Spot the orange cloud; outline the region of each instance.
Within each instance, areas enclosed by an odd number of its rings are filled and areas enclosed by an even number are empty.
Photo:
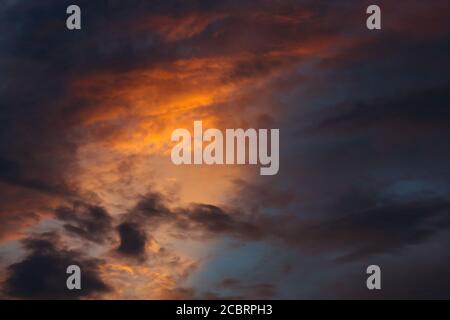
[[[148,30],[155,31],[168,41],[168,42],[177,41],[190,38],[201,33],[210,24],[224,17],[226,14],[220,14],[200,13],[195,12],[178,17],[166,15],[157,15],[139,22],[136,30]]]

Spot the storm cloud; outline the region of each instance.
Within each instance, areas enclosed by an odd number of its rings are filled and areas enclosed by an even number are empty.
[[[23,243],[28,253],[26,257],[23,261],[13,264],[8,267],[8,276],[4,284],[4,292],[8,295],[16,298],[37,299],[79,299],[90,295],[103,293],[111,290],[103,281],[99,273],[99,268],[101,261],[84,257],[80,252],[65,249],[58,246],[58,237],[54,234],[45,234],[39,237],[24,239]],[[83,284],[81,290],[68,290],[66,286],[67,275],[66,270],[69,265],[77,265],[82,269]]]
[[[365,25],[367,1],[140,1],[76,1],[82,9],[82,30],[71,32],[65,28],[67,1],[18,1],[7,1],[0,9],[0,238],[2,293],[9,298],[43,299],[126,298],[302,298],[448,298],[450,226],[449,113],[450,72],[448,61],[450,46],[448,1],[377,2],[382,9],[382,30],[369,31]],[[280,172],[274,177],[255,177],[251,167],[174,168],[169,160],[171,131],[201,119],[218,128],[280,128]],[[383,271],[383,293],[368,293],[364,285],[368,264],[379,264]],[[81,292],[65,289],[66,266],[80,264],[84,278]]]

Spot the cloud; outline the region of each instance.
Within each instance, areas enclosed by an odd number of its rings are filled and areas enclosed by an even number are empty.
[[[300,246],[306,250],[318,250],[324,252],[334,249],[347,253],[342,255],[339,259],[357,259],[364,256],[369,256],[382,253],[393,253],[412,245],[423,242],[444,232],[450,227],[448,216],[450,209],[450,202],[446,198],[436,199],[431,198],[418,201],[378,203],[363,210],[359,210],[354,207],[348,213],[336,212],[336,216],[340,215],[340,218],[330,218],[321,222],[309,224],[308,226],[300,226],[299,230],[291,229],[285,225],[283,230],[287,240]]]
[[[174,226],[182,230],[189,230],[191,234],[195,235],[195,232],[199,232],[200,236],[213,237],[223,235],[230,235],[242,239],[258,239],[261,235],[260,231],[255,225],[239,218],[240,212],[230,212],[216,206],[205,204],[194,204],[187,208],[182,208],[176,211],[176,220]]]
[[[337,259],[349,261],[372,255],[398,252],[414,244],[421,243],[446,231],[450,226],[450,221],[447,217],[450,210],[450,201],[445,197],[430,196],[415,200],[385,197],[377,194],[351,191],[325,208],[325,214],[305,220],[294,214],[282,211],[275,215],[266,214],[261,210],[269,207],[267,202],[264,207],[248,206],[250,212],[236,208],[225,209],[207,204],[191,204],[190,206],[171,209],[161,204],[162,196],[155,193],[141,199],[133,209],[125,215],[125,219],[118,229],[122,242],[117,252],[140,258],[144,257],[147,238],[144,230],[149,229],[154,231],[166,226],[174,238],[189,239],[214,238],[224,236],[230,236],[241,242],[262,240],[285,245],[294,250],[302,250],[311,254],[320,254],[336,250],[342,251]],[[263,203],[269,200],[263,191],[258,197],[255,193],[253,201]],[[286,210],[285,201],[269,202],[276,205],[277,210]]]
[[[106,283],[102,280],[99,272],[100,260],[92,259],[84,257],[81,253],[63,248],[59,248],[59,238],[54,234],[46,234],[38,237],[23,239],[23,244],[28,253],[24,260],[9,266],[7,279],[3,285],[4,291],[7,295],[13,298],[40,299],[76,299],[85,298],[110,291]],[[66,270],[68,266],[74,264],[80,266],[82,274],[82,286],[81,290],[68,290],[66,286],[67,275]]]
[[[120,237],[120,244],[118,248],[117,247],[117,252],[126,256],[134,257],[140,259],[144,259],[146,252],[145,253],[146,246],[147,236],[145,232],[141,230],[139,226],[134,223],[126,222],[119,225],[117,229]]]
[[[142,260],[146,260],[146,247],[150,239],[148,233],[168,228],[171,237],[182,239],[194,239],[218,237],[224,235],[230,235],[242,239],[255,239],[261,236],[258,229],[250,223],[239,219],[238,212],[230,213],[219,207],[207,204],[192,204],[188,206],[169,208],[172,203],[160,193],[152,192],[143,197],[125,214],[121,218],[122,222],[118,225],[117,229],[120,239],[120,243],[116,251],[121,255]]]
[[[448,238],[448,106],[449,99],[447,1],[410,1],[407,6],[382,0],[383,32],[371,33],[364,26],[366,2],[270,1],[161,1],[78,1],[83,13],[83,30],[71,33],[64,28],[68,1],[10,1],[0,8],[0,29],[10,31],[0,36],[0,207],[2,248],[12,246],[7,240],[23,239],[27,255],[8,269],[7,287],[12,297],[84,298],[111,294],[101,282],[99,268],[117,276],[114,289],[118,297],[147,297],[149,288],[167,297],[224,297],[191,281],[189,286],[184,283],[192,262],[199,266],[199,272],[209,273],[205,260],[233,254],[233,248],[227,247],[206,258],[191,247],[215,245],[226,237],[239,247],[256,242],[276,249],[272,265],[283,264],[282,255],[300,256],[286,277],[303,275],[308,266],[320,276],[308,289],[322,286],[330,272],[327,264],[315,258],[320,257],[347,271],[356,264],[365,264],[369,259],[395,255],[402,261],[412,255],[425,261],[433,240]],[[172,129],[191,126],[193,119],[202,119],[212,127],[280,127],[282,134],[282,172],[273,179],[261,181],[249,174],[246,167],[231,175],[222,168],[209,171],[177,171],[165,162]],[[305,288],[288,289],[293,280],[279,285],[275,266],[254,281],[246,280],[238,268],[260,263],[250,254],[227,265],[226,277],[236,282],[228,287],[227,297],[272,297],[296,295]],[[74,260],[85,265],[92,280],[84,293],[70,295],[55,287],[64,265]],[[30,236],[33,231],[55,228],[55,218],[63,239],[76,237],[87,249],[85,255],[64,246],[58,238]],[[446,279],[445,263],[430,266],[409,267],[402,281],[416,278],[421,269],[428,275],[439,270]],[[425,276],[441,293],[432,292],[425,280],[420,284],[434,296],[445,296],[446,287],[430,276]],[[173,190],[189,189],[183,203],[165,188],[169,181],[176,181]],[[220,196],[194,201],[192,195],[213,192]],[[401,290],[390,290],[393,296],[421,295],[410,286],[412,295]],[[185,252],[198,255],[184,260],[178,257]],[[35,267],[43,276],[35,279],[30,270]],[[423,252],[410,253],[411,247],[424,246]],[[235,181],[229,189],[221,187],[225,180]]]
[[[69,232],[87,240],[102,243],[108,239],[112,226],[112,218],[108,212],[102,207],[89,205],[79,202],[75,202],[71,207],[63,206],[56,209],[56,218],[65,222],[64,228]]]
[[[226,234],[235,236],[239,238],[251,239],[255,239],[261,236],[257,227],[246,221],[244,216],[240,212],[235,209],[226,209],[216,206],[208,204],[194,203],[187,206],[169,208],[170,201],[161,194],[153,192],[141,198],[135,206],[123,217],[128,227],[134,230],[138,226],[145,226],[154,231],[164,225],[170,227],[171,233],[175,236],[183,238],[188,237],[196,238],[200,237],[214,237]],[[128,226],[129,222],[133,223]]]
[[[445,129],[445,125],[450,119],[450,111],[445,107],[450,101],[449,87],[438,87],[422,91],[390,98],[378,99],[368,102],[363,101],[343,104],[339,109],[333,112],[340,113],[334,116],[330,116],[319,124],[315,129],[319,132],[325,130],[338,130],[342,133],[350,133],[355,130],[367,129],[371,127],[377,127],[383,130],[390,128],[400,132],[405,130],[405,126],[410,125],[420,126],[422,134],[429,133],[433,131]]]

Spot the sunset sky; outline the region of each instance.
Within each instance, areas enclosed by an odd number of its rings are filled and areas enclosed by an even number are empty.
[[[376,1],[214,0],[126,0],[3,0],[0,4],[0,299],[233,299],[402,298],[450,298],[450,62],[450,2],[443,0]],[[204,128],[280,128],[280,171],[275,176],[261,176],[257,165],[174,165],[170,159],[172,131],[178,128],[192,129],[194,120],[202,120]],[[366,267],[374,263],[382,267],[383,290],[374,293],[366,289]],[[82,9],[82,30],[70,31],[66,28],[66,7],[75,3]],[[375,3],[382,8],[382,30],[366,29],[366,6]],[[82,290],[69,291],[66,287],[66,268],[75,263],[82,269]]]

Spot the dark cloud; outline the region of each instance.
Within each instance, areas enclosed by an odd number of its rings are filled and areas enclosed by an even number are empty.
[[[160,193],[152,192],[154,193],[149,193],[138,201],[134,208],[131,209],[127,216],[127,220],[138,221],[143,221],[165,219],[170,216],[170,211],[167,207],[167,199]]]
[[[145,231],[141,230],[141,227],[134,223],[126,222],[119,225],[117,229],[120,237],[120,244],[117,250],[120,254],[127,256],[132,257],[139,259],[144,259],[146,254],[145,250],[147,238]]]
[[[234,182],[234,186],[238,191],[233,203],[235,206],[251,212],[258,212],[263,209],[285,209],[290,205],[294,203],[296,195],[294,191],[280,186],[276,184],[260,183],[250,183],[241,179],[236,179]]]
[[[446,199],[426,199],[419,201],[380,203],[360,211],[353,207],[350,213],[342,215],[342,212],[336,212],[336,216],[341,215],[341,218],[331,218],[315,225],[303,226],[296,232],[297,236],[292,235],[291,243],[296,243],[306,250],[318,250],[323,251],[335,249],[349,252],[340,259],[357,259],[363,256],[368,256],[383,253],[393,253],[412,245],[423,242],[431,237],[436,236],[441,232],[448,230],[450,226],[449,214],[450,210],[450,202]],[[284,231],[289,230],[287,226]],[[289,236],[285,239],[289,240]]]
[[[246,61],[237,62],[229,76],[231,81],[244,78],[250,78],[254,77],[257,78],[268,74],[275,69],[280,68],[284,65],[289,64],[285,61],[280,61],[274,60],[272,61],[265,59],[257,57]]]
[[[204,204],[194,204],[188,208],[183,208],[176,211],[176,217],[175,226],[182,230],[190,230],[193,235],[198,231],[200,235],[208,237],[215,236],[219,236],[225,234],[234,236],[241,239],[258,239],[261,235],[260,230],[253,224],[240,217],[240,212],[238,211],[233,212],[225,210],[216,206]]]
[[[179,237],[210,237],[219,236],[225,234],[230,234],[240,238],[244,238],[255,239],[261,236],[257,227],[247,221],[245,216],[235,209],[225,209],[217,206],[206,204],[192,204],[188,206],[169,209],[168,204],[170,203],[169,199],[164,199],[164,195],[157,193],[151,193],[146,196],[142,197],[138,202],[123,218],[126,224],[131,223],[134,225],[145,226],[151,230],[157,229],[161,224],[169,224],[172,228],[173,234]]]
[[[215,237],[223,235],[231,235],[240,239],[256,239],[262,236],[257,227],[248,222],[243,219],[239,219],[239,212],[228,212],[223,209],[216,206],[205,204],[193,204],[187,207],[168,209],[169,200],[164,198],[162,194],[153,192],[141,198],[136,205],[125,214],[122,218],[123,222],[117,227],[120,239],[120,244],[116,251],[125,256],[134,257],[141,260],[146,258],[145,249],[146,244],[149,239],[148,232],[156,230],[162,225],[169,225],[172,235],[179,238],[190,238]]]
[[[339,115],[335,116],[323,121],[317,128],[319,132],[323,130],[339,130],[343,132],[349,133],[349,130],[367,129],[374,126],[378,126],[382,129],[392,128],[393,132],[405,130],[404,125],[414,125],[422,134],[434,131],[440,131],[448,129],[446,125],[450,120],[450,111],[446,107],[450,102],[450,87],[441,87],[419,92],[415,92],[407,95],[381,99],[376,99],[370,102],[350,103],[345,104],[333,112],[339,112]],[[431,124],[432,125],[424,132],[424,127]]]
[[[259,240],[267,240],[286,244],[292,249],[317,254],[337,250],[341,252],[337,259],[344,261],[358,260],[362,257],[397,252],[412,245],[424,242],[446,231],[450,226],[449,214],[450,202],[446,197],[424,197],[417,200],[389,198],[378,195],[354,190],[323,208],[326,214],[320,213],[306,220],[302,219],[296,214],[281,212],[275,215],[266,214],[259,208],[251,214],[234,209],[225,210],[216,206],[204,204],[193,204],[187,207],[170,210],[166,207],[155,206],[155,193],[148,198],[144,198],[136,205],[139,221],[132,210],[127,216],[132,222],[125,221],[118,229],[121,239],[121,244],[118,251],[126,255],[142,257],[145,252],[146,235],[142,229],[145,225],[154,230],[162,224],[168,224],[174,236],[182,238],[215,237],[226,235],[231,236],[240,241]],[[284,208],[285,200],[272,202]],[[262,202],[266,201],[265,194],[261,192]],[[146,215],[144,207],[149,210]],[[256,195],[253,200],[258,201]],[[249,208],[255,210],[253,206]]]
[[[88,240],[100,243],[105,242],[108,238],[112,229],[112,218],[106,210],[101,207],[88,205],[80,202],[76,202],[70,207],[63,206],[57,209],[56,212],[56,218],[67,223],[63,226],[68,232]]]
[[[443,241],[441,237],[438,242],[432,242],[423,246],[419,245],[411,248],[407,254],[403,254],[399,260],[398,255],[379,257],[375,259],[372,257],[359,258],[358,263],[347,265],[349,270],[343,275],[337,276],[320,288],[321,298],[344,299],[447,299],[450,297],[450,287],[448,281],[444,281],[449,278],[450,256],[444,252],[444,247],[448,245],[448,241]],[[376,264],[380,266],[382,278],[382,290],[377,290],[371,291],[366,289],[366,280],[367,278],[366,269],[368,265]],[[438,244],[440,240],[442,243]]]
[[[67,187],[62,181],[60,185],[50,183],[44,180],[28,178],[22,174],[21,168],[19,162],[17,162],[1,158],[0,159],[0,180],[5,183],[29,189],[36,191],[41,192],[57,195],[69,195],[70,192]]]
[[[7,295],[13,298],[40,299],[79,299],[106,292],[110,290],[108,286],[102,280],[99,272],[99,268],[101,261],[95,259],[85,258],[81,253],[63,248],[58,248],[59,239],[53,234],[47,234],[40,237],[32,238],[27,238],[23,242],[28,254],[22,261],[9,266],[7,279],[3,285],[4,291]],[[81,290],[68,290],[66,286],[66,282],[68,275],[66,271],[69,265],[78,265],[81,269]]]
[[[233,216],[217,208],[208,212],[203,211],[204,206],[185,213],[178,222],[183,229],[192,230],[200,229],[212,234],[226,233],[240,239],[252,240],[263,239],[287,244],[291,249],[298,250],[312,254],[322,254],[335,251],[340,252],[337,256],[340,261],[350,261],[380,254],[392,254],[404,250],[409,246],[426,242],[444,233],[448,233],[450,225],[450,200],[446,197],[426,196],[416,199],[404,199],[384,197],[379,195],[354,190],[330,204],[329,207],[322,208],[323,212],[318,212],[307,219],[302,219],[301,215],[281,212],[275,215],[266,214],[260,210],[256,216],[240,214],[241,222]],[[211,210],[209,205],[206,210]]]

